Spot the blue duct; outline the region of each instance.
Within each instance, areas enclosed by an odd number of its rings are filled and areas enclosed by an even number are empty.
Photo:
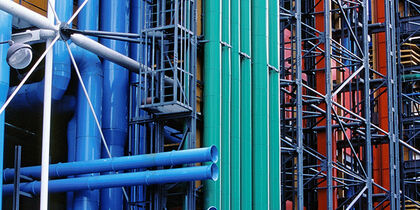
[[[103,131],[112,156],[114,157],[123,156],[128,134],[128,111],[129,73],[125,68],[104,59],[103,63],[104,77],[103,119]],[[114,32],[128,32],[129,28],[129,15],[130,13],[128,0],[102,0],[101,5],[100,30]],[[101,190],[101,209],[120,209],[123,205],[123,194],[121,188],[110,188]],[[101,39],[100,42],[104,45],[125,55],[128,55],[128,43],[109,39]],[[103,146],[102,157],[108,158],[108,155]]]
[[[101,137],[86,97],[80,84],[79,85],[77,95],[78,101],[76,109],[76,148],[75,161],[86,161],[100,158]],[[80,71],[83,80],[97,117],[101,120],[102,106],[102,86],[103,78],[102,74],[101,63],[99,59],[96,55],[73,44],[71,44],[71,49]],[[99,191],[81,191],[74,194],[74,209],[90,209],[97,208],[99,204]]]
[[[99,159],[101,154],[101,137],[86,97],[80,84],[79,83],[77,94],[76,122],[76,150],[75,161],[85,161]],[[103,73],[101,67],[101,62],[96,55],[73,44],[72,43],[71,49],[76,61],[94,109],[99,121],[101,121],[102,113],[103,81]],[[90,0],[78,16],[78,25],[80,30],[98,30],[99,4],[99,0]],[[73,204],[73,209],[81,210],[86,209],[99,209],[99,190],[86,190],[84,191],[79,191],[74,193]],[[83,175],[81,176],[92,176],[93,174]],[[83,2],[84,1],[79,1],[79,7]]]
[[[58,101],[62,99],[70,81],[71,73],[71,63],[69,55],[64,42],[59,40],[53,47],[53,71],[52,94],[52,101],[54,105],[58,104]],[[31,111],[35,108],[41,108],[43,103],[44,85],[44,79],[42,81],[24,85],[17,94],[11,103],[11,107],[16,110],[27,110]],[[58,16],[61,20],[68,20],[71,16],[73,12],[73,0],[64,0],[58,1],[56,3],[55,9]],[[12,87],[9,92],[11,94],[16,87]],[[68,109],[63,109],[63,111],[68,111]]]
[[[104,159],[86,161],[51,164],[49,168],[49,177],[59,177],[82,174],[124,170],[164,166],[173,166],[185,164],[206,162],[209,161],[216,163],[218,159],[218,149],[214,146],[209,147],[185,150],[140,155],[132,156],[127,156]],[[40,166],[33,166],[31,167],[25,167],[20,170],[20,174],[34,178],[40,178],[41,168]],[[14,169],[8,169],[3,170],[4,177],[4,181],[12,181],[14,177]]]
[[[9,67],[6,60],[7,51],[9,47],[6,43],[0,46],[0,101],[0,106],[2,106],[6,100],[9,86]],[[7,41],[11,39],[12,27],[12,16],[0,10],[0,41]],[[4,113],[0,115],[0,154],[1,152],[0,159],[0,169],[3,169],[4,133]],[[2,190],[0,187],[0,210],[2,209]],[[2,173],[0,177],[2,181]]]
[[[139,172],[94,176],[63,179],[49,181],[49,192],[51,193],[86,190],[93,190],[107,188],[128,186],[137,185],[143,185],[160,184],[191,181],[200,180],[211,179],[215,182],[218,178],[218,168],[215,163],[210,165],[181,168]],[[36,181],[28,183],[21,183],[20,191],[35,194],[39,194],[40,190],[40,182]],[[8,184],[3,186],[3,191],[5,194],[9,194],[13,193],[14,188],[13,184]],[[122,205],[118,208],[121,209]]]

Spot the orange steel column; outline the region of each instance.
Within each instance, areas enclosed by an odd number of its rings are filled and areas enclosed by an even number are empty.
[[[315,0],[315,4],[317,4],[314,11],[318,13],[315,16],[316,21],[315,23],[315,27],[318,31],[323,32],[325,31],[324,18],[324,13],[323,15],[324,7],[324,0],[319,1]],[[327,209],[327,181],[324,179],[319,179],[318,182],[319,183],[318,187],[323,189],[318,189],[318,209]],[[319,131],[317,134],[317,151],[321,154],[325,156],[327,155],[327,137],[325,131]],[[326,94],[325,71],[317,71],[315,77],[316,75],[316,90],[322,94]],[[324,56],[319,56],[316,58],[316,62],[320,61],[316,66],[317,69],[321,69],[325,68],[325,63]],[[333,156],[332,161],[336,163],[336,139],[333,131],[333,135],[332,139],[333,151]],[[337,196],[336,189],[334,189],[333,194],[333,209],[337,208]],[[319,126],[325,126],[326,122],[324,118],[319,124]],[[325,104],[320,104],[319,107],[325,110],[326,107]],[[325,48],[324,44],[320,44],[319,46],[322,50]],[[333,169],[333,176],[337,175],[336,169]],[[331,66],[332,68],[334,64],[332,62]],[[334,74],[331,74],[333,79]],[[332,183],[335,185],[335,182]],[[320,36],[319,34],[316,35]]]

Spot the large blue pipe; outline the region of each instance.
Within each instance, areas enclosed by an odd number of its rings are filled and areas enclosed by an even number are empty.
[[[102,128],[112,156],[115,157],[124,155],[124,150],[128,134],[128,112],[129,72],[124,68],[107,60],[103,60],[104,80],[103,117],[102,124]],[[114,32],[129,32],[129,15],[130,13],[128,0],[102,0],[100,8],[101,13],[100,20],[100,30]],[[107,210],[116,209],[121,209],[123,205],[123,194],[121,188],[110,188],[101,190],[101,209]],[[128,43],[109,39],[101,39],[100,42],[104,45],[125,55],[128,55]],[[102,157],[108,158],[103,146]]]
[[[138,172],[106,175],[83,177],[65,179],[53,180],[49,181],[49,192],[51,193],[86,190],[93,190],[106,188],[127,186],[140,185],[162,184],[169,183],[192,181],[210,179],[214,181],[218,179],[218,168],[215,163],[210,165],[190,167],[184,168],[170,169]],[[40,182],[36,181],[25,184],[26,183],[21,183],[20,191],[35,194],[39,194],[40,190]],[[8,184],[3,186],[3,191],[5,194],[9,194],[13,193],[14,188],[13,184]],[[121,205],[119,209],[123,209]]]
[[[59,177],[82,174],[124,170],[162,166],[173,166],[185,164],[206,162],[209,161],[216,163],[218,159],[218,152],[215,146],[194,149],[157,153],[132,156],[127,156],[95,160],[52,164],[49,167],[49,177]],[[40,178],[41,168],[40,166],[33,166],[31,167],[25,167],[20,170],[20,174],[34,178]],[[14,180],[14,169],[9,168],[3,171],[5,182]]]
[[[70,81],[71,73],[71,63],[69,55],[64,42],[59,40],[53,47],[53,69],[52,92],[52,100],[55,105],[58,101],[62,99]],[[11,103],[11,107],[16,110],[32,110],[35,108],[39,108],[43,105],[44,84],[44,80],[30,84],[24,85],[14,98]],[[73,12],[73,0],[62,0],[56,2],[55,10],[60,20],[68,20],[71,16]],[[16,87],[12,87],[9,92],[10,94]]]
[[[80,84],[79,83],[77,93],[76,124],[76,150],[75,161],[85,161],[97,159],[101,158],[101,137],[86,97]],[[103,72],[101,68],[101,62],[96,55],[73,44],[72,43],[71,49],[76,61],[94,109],[99,121],[102,119],[103,76]],[[82,11],[78,17],[78,25],[80,30],[98,30],[99,4],[99,0],[90,0]],[[99,190],[87,190],[83,191],[74,192],[73,205],[73,209],[84,210],[90,209],[94,210],[99,208]],[[79,7],[84,1],[79,1]],[[83,176],[92,176],[93,174]]]
[[[76,109],[76,148],[75,161],[86,161],[100,158],[101,150],[101,137],[86,97],[80,84],[79,85],[77,95],[78,101]],[[73,44],[72,43],[71,49],[80,71],[84,83],[96,114],[100,121],[101,120],[102,106],[102,88],[103,78],[100,59],[96,55]],[[73,205],[75,209],[93,209],[98,208],[99,202],[99,191],[81,191],[75,193]]]
[[[7,50],[9,46],[6,44],[2,44],[4,45],[0,45],[0,106],[2,106],[6,100],[9,86],[9,71],[10,69],[6,61]],[[12,25],[12,16],[0,10],[0,41],[7,41],[11,39]],[[0,169],[3,169],[4,139],[4,113],[0,115]],[[0,187],[0,210],[2,209],[2,190]],[[2,173],[0,177],[2,181]]]

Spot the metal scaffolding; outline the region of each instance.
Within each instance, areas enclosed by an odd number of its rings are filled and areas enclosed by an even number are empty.
[[[399,123],[398,128],[400,132],[400,138],[406,142],[411,146],[415,148],[419,148],[418,137],[419,132],[418,128],[419,110],[419,94],[417,89],[419,78],[417,77],[420,69],[418,57],[419,47],[419,40],[415,40],[420,34],[420,28],[418,24],[420,20],[420,5],[412,1],[406,0],[399,2],[400,16],[396,18],[397,30],[397,37],[396,42],[398,61],[396,66],[398,73],[398,96],[399,116]],[[402,196],[401,197],[401,209],[420,208],[420,197],[418,192],[420,191],[418,180],[419,174],[418,167],[420,166],[418,153],[412,151],[404,148],[400,152],[401,171],[400,175]]]
[[[140,23],[142,29],[139,34],[142,46],[139,50],[138,55],[139,62],[145,64],[146,68],[141,70],[138,78],[131,83],[130,106],[130,153],[134,155],[144,153],[156,153],[171,150],[182,150],[196,147],[196,121],[197,117],[196,108],[196,48],[197,40],[196,29],[197,25],[196,12],[196,2],[192,0],[153,0],[144,2],[140,7],[141,12]],[[152,209],[161,209],[176,203],[185,202],[186,209],[196,209],[196,186],[194,181],[187,184],[179,184],[148,186],[140,186],[132,187],[130,205],[135,209],[142,209],[146,207]],[[167,140],[176,138],[178,142]]]
[[[340,209],[344,208],[371,209],[388,207],[399,210],[401,200],[417,203],[417,185],[405,186],[417,180],[415,155],[418,151],[415,144],[416,128],[414,124],[418,116],[417,112],[418,94],[410,94],[414,85],[405,85],[415,83],[417,79],[414,66],[401,65],[401,53],[405,42],[419,32],[418,24],[412,24],[404,33],[406,23],[419,15],[419,5],[411,1],[372,1],[312,0],[308,1],[280,0],[281,82],[281,99],[282,179],[283,201],[291,201],[297,209]],[[405,8],[400,21],[398,10],[398,4],[403,4]],[[400,151],[405,151],[412,155],[409,163]],[[382,40],[385,44],[379,53],[376,48]],[[402,164],[408,173],[401,173]],[[400,180],[400,175],[405,176],[404,184]],[[378,11],[383,7],[384,17]]]

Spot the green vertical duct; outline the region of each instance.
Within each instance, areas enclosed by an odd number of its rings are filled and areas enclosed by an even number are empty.
[[[269,41],[269,63],[274,69],[269,70],[269,143],[270,153],[269,160],[269,183],[270,192],[269,196],[270,202],[270,209],[280,209],[280,137],[280,115],[279,108],[279,72],[278,74],[279,65],[279,0],[270,0],[269,3],[268,19],[269,33],[268,37]]]
[[[231,209],[236,210],[240,210],[241,208],[240,202],[241,184],[240,167],[241,159],[240,145],[241,135],[240,131],[241,121],[240,111],[241,109],[240,84],[241,86],[240,77],[240,60],[239,49],[240,45],[239,30],[239,4],[240,0],[231,0],[231,47],[232,45],[231,54],[231,70],[232,74],[231,105],[231,178],[231,199],[232,197],[231,205]]]
[[[250,0],[240,0],[240,50],[242,54],[240,70],[241,74],[241,111],[240,109],[241,117],[241,166],[241,209],[246,210],[251,210],[253,206],[252,194],[253,190],[252,181],[252,104],[252,96],[251,87],[252,83],[251,76],[251,61],[249,56],[251,56],[251,24],[250,20],[251,8],[251,4]]]
[[[220,149],[221,151],[221,157],[220,161],[221,167],[221,209],[225,209],[228,210],[230,207],[231,196],[230,187],[230,178],[231,180],[230,167],[231,163],[230,158],[230,133],[231,125],[230,112],[231,112],[230,108],[231,102],[230,98],[231,94],[231,76],[230,53],[231,50],[230,45],[230,0],[222,0],[222,69],[222,116],[221,114],[222,123],[221,132],[222,136],[221,140],[222,140]]]
[[[252,125],[253,131],[253,205],[254,209],[268,209],[269,202],[268,177],[268,156],[269,152],[268,143],[269,136],[268,119],[268,88],[267,43],[268,34],[267,33],[267,0],[251,0],[251,27],[252,65],[252,111],[253,123]]]
[[[221,59],[220,30],[220,0],[205,0],[204,10],[204,34],[205,38],[208,42],[204,44],[204,62],[203,81],[204,85],[203,96],[203,142],[204,146],[209,146],[213,144],[217,146],[220,150],[221,128],[221,78],[220,63]],[[212,206],[213,206],[220,210],[220,179],[217,181],[205,181],[205,190],[204,209],[207,209]]]

